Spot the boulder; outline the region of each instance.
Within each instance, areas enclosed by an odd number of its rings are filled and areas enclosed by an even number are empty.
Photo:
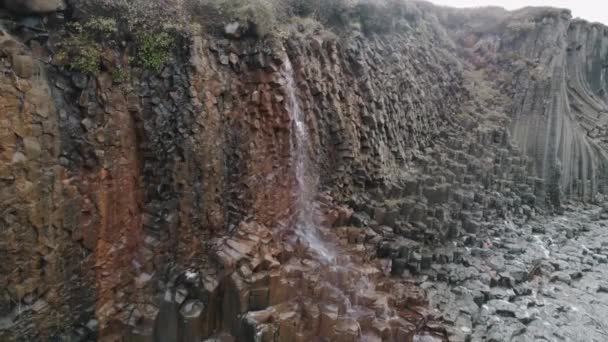
[[[34,59],[30,56],[24,55],[14,55],[12,58],[12,66],[15,73],[18,77],[27,79],[31,78],[34,74],[34,70],[36,66]]]

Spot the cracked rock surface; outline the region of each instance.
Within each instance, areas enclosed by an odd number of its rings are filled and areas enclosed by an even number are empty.
[[[602,208],[590,206],[584,208],[572,207],[563,215],[552,218],[535,219],[525,222],[498,222],[467,246],[461,243],[454,248],[464,254],[460,263],[434,264],[429,271],[418,277],[421,287],[426,289],[432,305],[440,309],[447,324],[450,341],[605,341],[608,336],[608,259],[608,234],[606,230],[608,217]]]

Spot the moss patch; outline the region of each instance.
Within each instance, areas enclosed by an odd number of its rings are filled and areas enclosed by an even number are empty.
[[[171,48],[173,44],[173,40],[168,33],[164,33],[156,34],[142,33],[137,36],[137,60],[143,67],[155,70],[159,72],[169,59],[171,55]]]

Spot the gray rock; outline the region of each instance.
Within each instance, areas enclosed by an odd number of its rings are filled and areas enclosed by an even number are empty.
[[[558,271],[551,274],[550,278],[552,282],[562,282],[567,284],[570,285],[572,281],[572,279],[570,275],[568,273],[560,271]]]
[[[488,295],[488,298],[491,299],[510,300],[515,297],[515,293],[513,289],[497,288],[491,288],[491,289]]]
[[[526,326],[517,320],[515,319],[505,319],[505,320],[497,322],[491,326],[487,333],[486,340],[488,342],[500,342],[509,341],[516,336],[520,335],[526,330]]]
[[[538,318],[538,310],[529,310],[520,308],[520,309],[515,312],[515,315],[518,320],[524,324],[528,324]]]
[[[509,302],[505,300],[490,300],[486,305],[490,310],[490,312],[494,312],[499,315],[507,317],[516,317],[516,313],[518,309],[514,303]]]

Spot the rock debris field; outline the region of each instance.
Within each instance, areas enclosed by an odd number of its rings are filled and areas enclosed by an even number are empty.
[[[560,216],[517,221],[504,221],[487,230],[486,235],[468,236],[449,247],[435,250],[432,264],[416,273],[417,282],[427,291],[430,303],[442,312],[451,341],[608,341],[608,217],[599,206],[570,207]]]

